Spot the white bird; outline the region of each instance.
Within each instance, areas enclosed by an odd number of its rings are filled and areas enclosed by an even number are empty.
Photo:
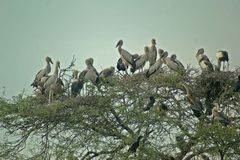
[[[177,63],[176,59],[173,58],[175,57],[169,58],[168,56],[168,52],[166,51],[165,50],[162,56],[163,63],[167,65],[171,70],[181,73],[184,73],[185,72],[185,68],[184,67],[179,61]]]
[[[99,77],[104,78],[110,77],[114,75],[115,68],[112,66],[108,68],[103,69],[100,73],[99,76]]]
[[[46,63],[46,64],[45,68],[42,69],[36,74],[35,79],[31,85],[32,86],[37,88],[38,86],[42,86],[41,81],[41,80],[43,77],[47,77],[48,75],[51,71],[51,67],[50,63],[53,64],[51,58],[47,56],[45,59]]]
[[[229,61],[228,52],[226,51],[218,51],[216,54],[216,58],[218,63],[217,66],[219,71],[221,68],[221,64],[223,61],[223,72],[226,68],[226,71],[229,71]],[[227,65],[225,63],[226,61]]]
[[[130,64],[133,69],[134,70],[135,70],[136,64],[135,64],[133,55],[129,53],[129,52],[124,49],[122,49],[123,41],[121,40],[119,40],[116,46],[117,48],[118,46],[118,50],[122,60],[122,64],[123,63],[125,68],[125,72],[127,73],[127,69]]]
[[[146,77],[149,78],[151,75],[161,73],[163,71],[162,68],[163,61],[162,60],[163,52],[165,52],[161,49],[158,50],[159,55],[159,59],[153,64],[155,65],[150,66],[146,73]]]
[[[85,81],[86,80],[90,80],[93,84],[98,84],[99,80],[99,74],[95,68],[94,66],[93,68],[93,62],[94,62],[93,58],[89,58],[85,60],[85,64],[87,65],[87,69],[86,69],[87,71],[84,76]]]
[[[44,91],[49,90],[49,103],[51,103],[51,101],[53,98],[53,94],[54,88],[58,80],[58,75],[60,66],[60,62],[58,60],[55,65],[55,69],[54,73],[50,76],[49,77],[46,81],[43,86],[43,92],[46,92]]]
[[[140,70],[144,68],[142,67],[144,67],[146,62],[148,61],[149,57],[149,48],[148,47],[144,47],[144,51],[145,53],[144,54],[139,56],[134,60],[136,65],[135,70],[132,68],[131,69],[132,74],[133,73],[137,70]]]
[[[153,65],[154,65],[155,61],[156,63],[157,55],[156,40],[154,39],[152,39],[151,42],[152,43],[150,48],[149,51],[149,67]]]
[[[213,66],[209,59],[208,58],[204,53],[204,49],[202,48],[200,48],[197,53],[196,55],[195,55],[199,65],[202,70],[202,71],[206,71],[209,72],[214,71]]]
[[[81,81],[79,77],[78,79],[78,71],[76,70],[73,71],[73,76],[71,84],[71,95],[75,97],[79,94],[80,94],[81,88],[82,90],[84,82],[82,79]]]

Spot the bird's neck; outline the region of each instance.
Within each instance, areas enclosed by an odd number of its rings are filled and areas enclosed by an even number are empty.
[[[119,53],[121,53],[122,49],[120,45],[118,48]]]
[[[56,65],[55,68],[54,74],[57,75],[58,75],[59,71],[58,65]]]

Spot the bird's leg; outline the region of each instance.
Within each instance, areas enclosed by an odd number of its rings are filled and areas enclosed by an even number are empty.
[[[226,71],[229,71],[229,62],[227,62],[227,67]]]
[[[50,88],[49,95],[49,99],[48,103],[50,104],[51,102],[51,98],[52,90]]]
[[[223,71],[225,71],[226,66],[224,61],[223,63]]]

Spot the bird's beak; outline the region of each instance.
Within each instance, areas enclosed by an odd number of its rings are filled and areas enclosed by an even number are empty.
[[[116,49],[119,45],[120,41],[119,41],[116,46]]]

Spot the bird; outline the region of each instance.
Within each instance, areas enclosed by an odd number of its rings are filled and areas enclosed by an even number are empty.
[[[227,72],[229,69],[229,61],[228,52],[226,51],[219,51],[216,53],[217,65],[218,70],[222,69],[221,68],[221,63],[223,63],[223,71],[225,71],[225,68]],[[225,63],[225,61],[227,63],[227,67]]]
[[[150,110],[153,106],[155,102],[155,98],[152,96],[150,96],[149,99],[148,103],[143,109],[143,111],[147,111]]]
[[[136,64],[135,64],[133,55],[129,53],[129,52],[124,49],[122,49],[123,41],[124,40],[119,40],[116,46],[116,49],[117,47],[122,60],[122,63],[124,64],[126,75],[127,73],[127,69],[129,64],[133,69],[134,70],[135,70]]]
[[[204,53],[204,49],[202,48],[200,48],[197,52],[197,54],[195,56],[197,60],[199,65],[203,72],[210,72],[214,71],[213,65],[212,64],[208,58]]]
[[[154,65],[155,61],[156,63],[157,55],[156,40],[154,39],[151,40],[151,45],[149,51],[149,67],[153,65]]]
[[[187,92],[186,95],[187,98],[190,104],[190,108],[191,108],[194,114],[197,118],[201,117],[204,113],[204,109],[203,105],[199,99],[193,95],[192,91],[185,83],[181,82],[179,84],[184,87],[185,91]]]
[[[219,122],[223,125],[226,126],[230,125],[230,123],[231,123],[229,118],[222,113],[224,112],[220,112],[219,108],[220,108],[218,103],[214,102],[216,103],[213,103],[214,106],[212,110],[212,117],[214,121],[218,121]]]
[[[146,62],[148,61],[149,53],[149,48],[148,47],[144,47],[144,54],[141,55],[137,57],[136,55],[136,59],[134,59],[136,67],[135,68],[135,69],[132,68],[130,69],[133,74],[136,70],[140,70],[144,68],[142,67],[144,67]]]
[[[73,73],[71,85],[71,94],[74,98],[75,97],[80,94],[80,92],[83,87],[84,81],[79,79],[81,78],[78,77],[78,71],[76,70],[74,70]]]
[[[137,140],[138,141],[136,141],[132,144],[128,150],[130,152],[134,153],[135,157],[136,156],[136,152],[139,146],[140,142],[140,140],[144,137],[140,135]]]
[[[47,77],[48,75],[51,71],[51,64],[53,64],[53,63],[50,57],[46,56],[48,57],[45,58],[46,64],[45,68],[42,69],[37,73],[33,82],[31,85],[32,86],[37,88],[40,84],[41,86],[41,80],[43,77]]]
[[[117,62],[117,64],[116,68],[117,68],[119,72],[122,71],[126,71],[128,69],[128,65],[127,68],[125,66],[121,58],[119,58]]]
[[[185,72],[185,69],[183,65],[178,61],[176,61],[176,57],[169,58],[168,56],[168,52],[166,51],[165,50],[162,56],[163,63],[165,63],[168,67],[169,68],[174,71],[179,72],[177,73],[181,73]]]
[[[98,84],[99,82],[99,74],[93,65],[94,60],[92,59],[94,58],[89,58],[85,60],[85,64],[87,65],[87,69],[86,67],[87,72],[85,73],[84,78],[85,80],[89,80],[94,84]]]
[[[239,92],[240,90],[240,75],[238,75],[238,81],[236,83],[233,91],[235,92]]]
[[[115,68],[112,66],[111,67],[103,69],[99,74],[99,77],[102,78],[106,78],[110,77],[114,75]]]
[[[153,64],[155,65],[150,66],[148,70],[146,72],[146,78],[149,78],[151,75],[161,73],[162,72],[162,68],[161,68],[163,63],[162,59],[163,53],[164,51],[161,49],[158,50],[159,55],[159,59]]]
[[[54,95],[53,91],[54,93],[54,88],[58,80],[58,75],[60,67],[60,63],[61,62],[57,61],[56,60],[55,69],[54,73],[50,76],[49,77],[46,81],[43,86],[43,91],[41,92],[46,92],[44,91],[49,90],[49,104],[50,104],[53,98],[53,93]]]
[[[183,69],[184,67],[184,66],[178,59],[177,61],[177,57],[176,54],[172,54],[170,57],[170,59],[176,63],[176,65],[177,63],[179,67],[180,65]]]

